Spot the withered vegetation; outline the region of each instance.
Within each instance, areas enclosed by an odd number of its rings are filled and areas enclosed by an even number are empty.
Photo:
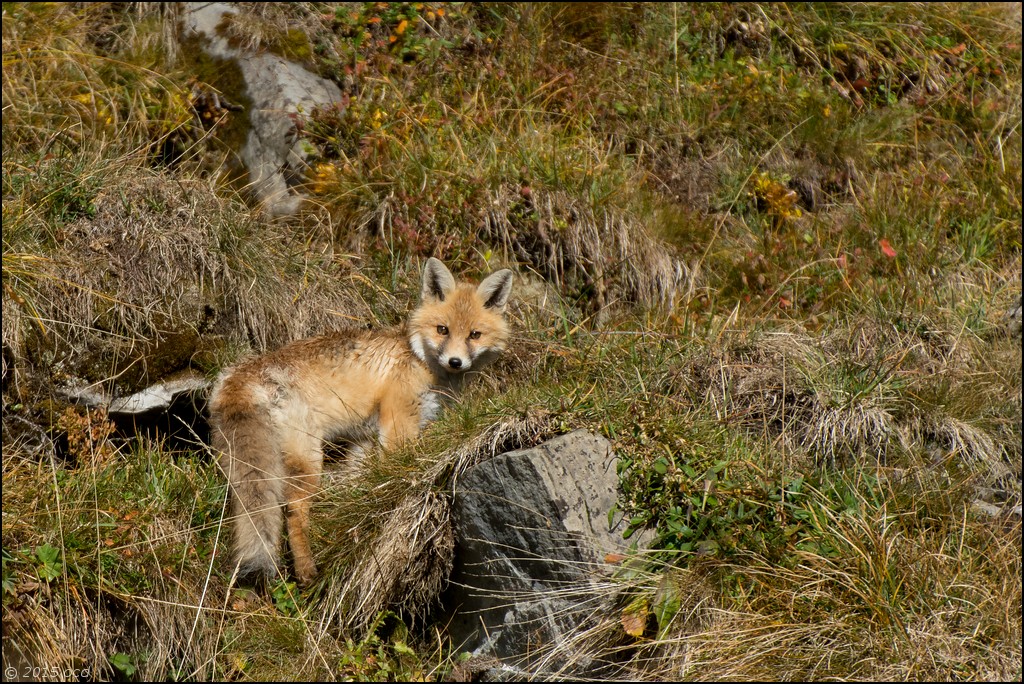
[[[271,220],[238,185],[236,138],[247,112],[215,106],[230,84],[179,31],[184,6],[176,3],[5,3],[3,11],[3,660],[20,672],[100,679],[470,679],[486,667],[455,652],[433,617],[454,562],[452,495],[460,476],[482,459],[584,427],[610,438],[619,457],[620,498],[612,515],[651,535],[652,548],[592,569],[598,584],[561,591],[599,609],[569,638],[534,656],[539,668],[521,676],[650,679],[1021,679],[1021,69],[1019,4],[406,3],[245,3],[218,29],[239,49],[275,52],[338,83],[343,103],[296,117],[309,165],[300,214]],[[415,445],[372,457],[356,478],[339,450],[315,506],[313,540],[322,579],[307,591],[285,578],[259,592],[233,586],[224,551],[226,486],[198,433],[190,446],[133,434],[88,396],[121,397],[177,375],[208,379],[239,358],[332,328],[397,324],[414,303],[420,264],[433,255],[471,277],[506,265],[516,270],[511,349]]]

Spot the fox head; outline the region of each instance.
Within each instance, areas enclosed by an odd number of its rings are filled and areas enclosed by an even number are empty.
[[[509,330],[503,314],[511,291],[513,272],[505,269],[493,273],[476,286],[466,283],[457,283],[448,268],[436,258],[429,258],[423,271],[421,301],[409,320],[409,337],[412,351],[440,377],[455,378],[471,370],[476,370],[492,360],[506,347]]]

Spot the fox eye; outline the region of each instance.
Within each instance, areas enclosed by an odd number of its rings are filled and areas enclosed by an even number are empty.
[[[470,332],[469,338],[473,340],[479,339],[480,338],[482,333],[479,331],[475,330]]]
[[[438,325],[437,328],[437,332],[441,335],[446,336],[449,334],[449,330],[447,326],[443,325]]]

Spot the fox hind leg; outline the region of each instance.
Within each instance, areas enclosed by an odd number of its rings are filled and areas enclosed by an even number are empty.
[[[319,490],[322,465],[322,448],[318,440],[306,436],[300,439],[291,440],[284,449],[285,459],[286,481],[284,491],[286,506],[285,518],[290,548],[293,558],[296,578],[301,586],[307,586],[317,576],[317,571],[310,547],[308,536],[312,499]]]

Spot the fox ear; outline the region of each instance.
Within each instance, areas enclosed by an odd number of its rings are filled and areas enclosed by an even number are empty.
[[[427,262],[423,272],[423,277],[421,297],[424,302],[432,300],[443,301],[456,287],[455,279],[447,267],[438,259],[431,257]]]
[[[508,269],[503,269],[492,274],[480,283],[477,289],[477,293],[484,302],[485,308],[493,308],[503,310],[510,296],[513,278],[513,272]]]

